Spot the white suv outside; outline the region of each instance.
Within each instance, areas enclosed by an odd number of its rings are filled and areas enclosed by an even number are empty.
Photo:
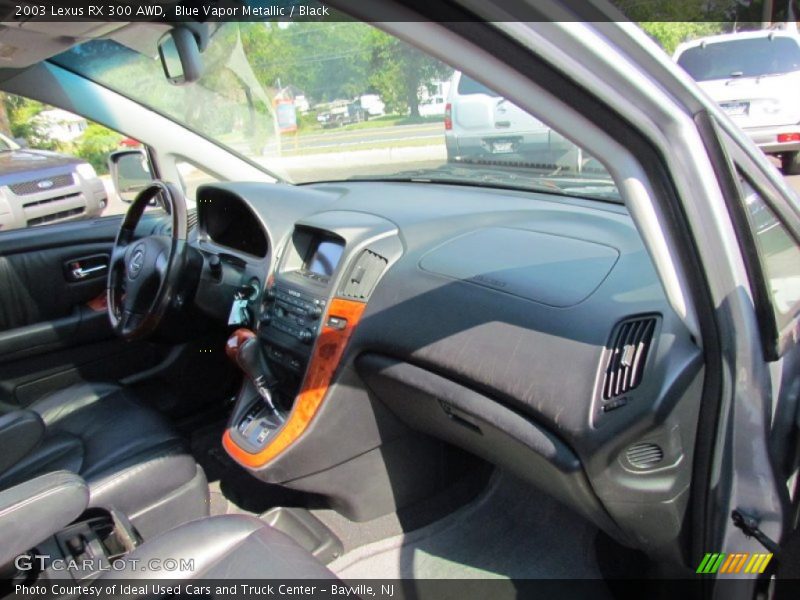
[[[675,60],[728,115],[734,122],[742,128],[765,153],[780,157],[785,174],[800,174],[800,37],[796,30],[771,29],[720,35],[698,39],[679,45],[674,56]]]
[[[520,163],[550,170],[560,168],[564,170],[578,169],[582,161],[577,147],[539,120],[487,87],[456,70],[449,88],[444,120],[447,155],[449,161],[463,162]]]

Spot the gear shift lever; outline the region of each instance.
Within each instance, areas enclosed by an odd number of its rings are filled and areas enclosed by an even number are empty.
[[[240,328],[233,333],[226,344],[226,353],[242,370],[251,381],[271,413],[283,421],[283,417],[277,409],[272,398],[272,391],[277,387],[278,381],[275,375],[271,372],[261,347],[255,335],[251,330]]]

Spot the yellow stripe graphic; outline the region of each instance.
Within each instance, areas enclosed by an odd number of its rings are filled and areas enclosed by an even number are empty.
[[[763,556],[762,554],[753,554],[745,570],[745,573],[754,573],[758,572],[758,568]]]
[[[772,553],[757,553],[752,555],[752,556],[746,567],[744,572],[752,574],[759,573],[763,573],[771,560],[773,555]]]
[[[770,553],[769,554],[763,555],[764,559],[760,566],[759,573],[763,573],[771,560],[774,554]]]

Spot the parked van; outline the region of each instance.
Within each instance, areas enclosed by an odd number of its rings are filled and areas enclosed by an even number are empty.
[[[796,31],[772,29],[721,35],[694,40],[680,45],[676,51],[674,58],[722,108],[734,122],[740,126],[765,153],[780,157],[785,174],[800,174],[800,37]]]

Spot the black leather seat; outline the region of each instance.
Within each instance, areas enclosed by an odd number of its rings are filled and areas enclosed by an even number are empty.
[[[199,579],[236,580],[273,579],[336,579],[334,574],[288,536],[254,517],[243,515],[225,515],[200,519],[183,525],[144,543],[125,558],[135,559],[126,562],[127,569],[107,571],[98,583],[104,585],[110,579],[151,579],[156,578],[174,580]],[[160,564],[179,569],[152,569]],[[173,559],[171,563],[164,562],[165,557]],[[141,565],[148,565],[148,570],[142,570]]]
[[[161,532],[171,527],[208,514],[208,488],[204,473],[187,451],[183,442],[158,413],[142,405],[129,390],[109,384],[80,384],[55,392],[34,403],[26,411],[17,411],[2,418],[18,423],[16,438],[25,438],[23,450],[11,435],[0,434],[0,450],[8,458],[0,463],[0,489],[5,489],[48,472],[67,470],[81,475],[89,485],[91,506],[115,509],[126,514],[145,538]],[[37,429],[41,432],[38,441],[31,439]],[[16,454],[8,464],[12,452]]]

